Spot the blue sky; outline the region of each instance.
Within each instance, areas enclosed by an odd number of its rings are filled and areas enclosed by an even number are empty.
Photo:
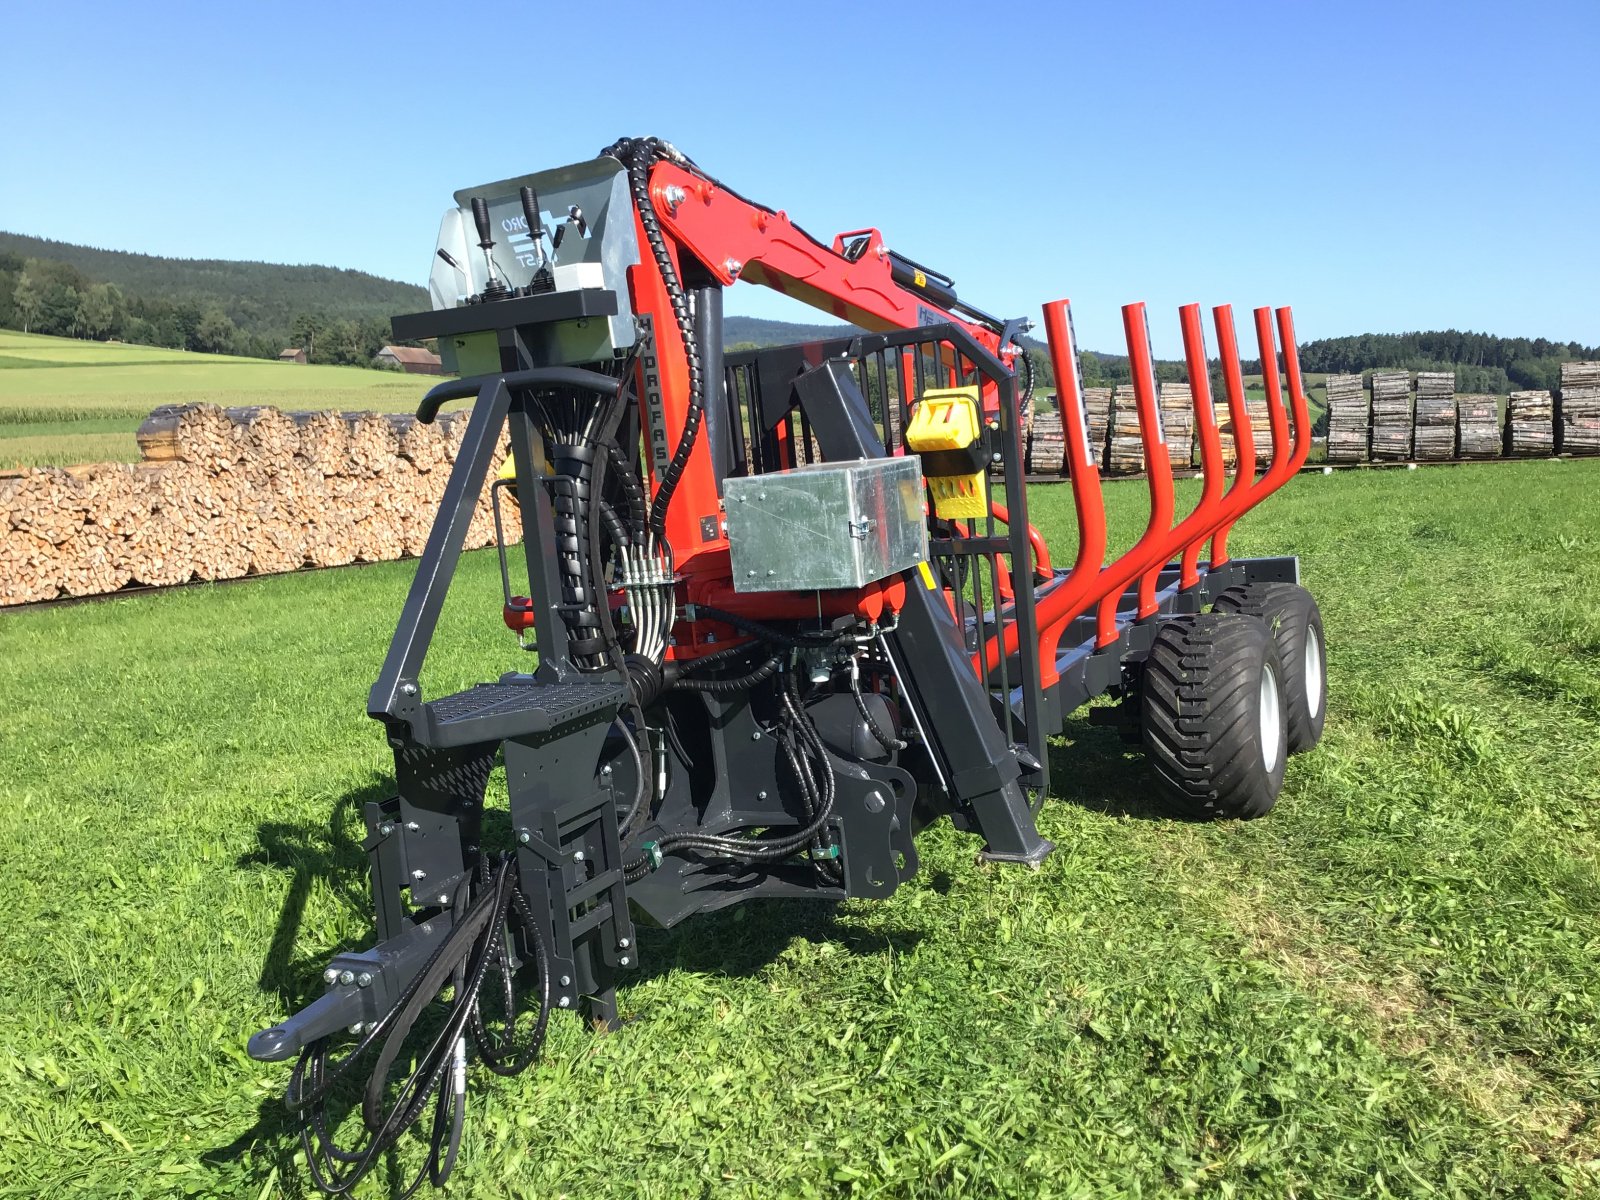
[[[620,134],[663,135],[743,194],[784,210],[816,236],[876,224],[892,247],[952,275],[963,298],[994,313],[1034,315],[1044,300],[1070,296],[1085,348],[1120,349],[1119,304],[1142,298],[1152,305],[1157,353],[1174,354],[1179,303],[1293,304],[1301,338],[1448,326],[1600,343],[1600,2],[1526,4],[898,4],[469,4],[16,4],[6,16],[0,151],[0,229],[147,253],[326,263],[422,282],[439,216],[455,188],[587,158]],[[729,312],[807,320],[810,311],[747,284],[729,292]]]

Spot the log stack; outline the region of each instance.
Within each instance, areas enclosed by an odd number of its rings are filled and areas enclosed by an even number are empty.
[[[1334,462],[1361,462],[1367,460],[1369,452],[1369,406],[1360,374],[1338,374],[1328,376],[1326,383],[1328,414],[1327,458]]]
[[[1266,399],[1246,396],[1246,412],[1250,422],[1253,454],[1258,467],[1270,464],[1272,459],[1272,438],[1270,421]],[[1230,468],[1238,462],[1238,447],[1231,408],[1225,401],[1213,403],[1213,411],[1219,432],[1223,463]]]
[[[1514,456],[1549,456],[1555,454],[1555,406],[1552,392],[1545,390],[1525,390],[1511,393],[1508,399],[1505,446],[1507,454]]]
[[[1457,455],[1464,459],[1482,459],[1499,457],[1502,444],[1498,397],[1490,394],[1463,394],[1458,397]]]
[[[1143,447],[1139,426],[1137,402],[1132,384],[1118,384],[1112,396],[1109,445],[1106,460],[1106,473],[1111,474],[1131,474],[1143,471],[1145,466]]]
[[[1028,438],[1027,473],[1038,475],[1059,475],[1065,472],[1065,444],[1062,418],[1059,407],[1043,407],[1035,410]],[[1055,400],[1058,406],[1060,401],[1059,393]]]
[[[1410,373],[1403,371],[1377,371],[1372,376],[1372,394],[1371,457],[1375,460],[1406,460],[1412,456],[1412,410]]]
[[[1591,455],[1600,454],[1600,362],[1568,362],[1561,365],[1559,406],[1560,418],[1560,437],[1558,449],[1562,454]]]
[[[215,581],[362,561],[383,561],[422,553],[466,427],[466,414],[446,414],[429,426],[408,416],[362,413],[287,413],[265,406],[229,409],[201,404],[157,408],[136,433],[144,460],[137,465],[98,464],[67,471],[37,468],[0,481],[0,606],[107,593],[132,584],[170,586],[195,580]],[[494,525],[487,487],[469,528],[467,548],[493,545]],[[501,504],[506,541],[521,537],[519,513],[513,504]],[[503,439],[496,453],[496,470],[509,450]]]
[[[1111,423],[1112,388],[1101,387],[1086,387],[1083,392],[1088,438],[1091,453],[1097,466],[1103,467],[1107,466]]]
[[[1159,385],[1159,404],[1170,464],[1175,469],[1186,470],[1192,467],[1195,447],[1195,426],[1192,391],[1188,383],[1169,382]]]
[[[1455,457],[1456,447],[1457,409],[1455,394],[1455,378],[1453,372],[1419,372],[1416,376],[1413,448],[1414,457],[1419,461],[1445,461]]]

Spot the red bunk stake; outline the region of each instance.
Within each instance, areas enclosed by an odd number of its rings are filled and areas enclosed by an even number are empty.
[[[1228,561],[1227,538],[1233,523],[1251,504],[1250,496],[1255,482],[1255,452],[1253,430],[1250,422],[1231,306],[1222,304],[1212,309],[1219,342],[1219,352],[1233,433],[1236,459],[1234,481],[1225,498],[1224,505],[1225,520],[1213,534],[1211,560],[1212,567]]]
[[[1156,557],[1163,555],[1171,530],[1174,505],[1171,470],[1162,429],[1147,325],[1143,302],[1122,307],[1150,497],[1150,515],[1144,532],[1132,548],[1108,568],[1107,588],[1099,602],[1097,618],[1097,645],[1109,645],[1117,636],[1116,615],[1122,587],[1140,575]],[[1140,579],[1135,617],[1143,618],[1157,612],[1154,574]]]
[[[1282,486],[1304,463],[1310,449],[1310,424],[1293,332],[1292,315],[1287,308],[1276,310],[1277,325],[1284,340],[1284,355],[1291,412],[1286,412],[1277,364],[1278,351],[1273,332],[1273,309],[1263,307],[1254,311],[1273,446],[1272,464],[1259,480],[1254,479],[1253,436],[1245,431],[1236,437],[1241,459],[1234,487],[1230,489],[1224,509],[1227,517],[1213,536],[1212,566],[1228,561],[1227,538],[1236,519]],[[1248,415],[1241,416],[1243,389],[1236,348],[1232,340],[1232,321],[1224,306],[1216,310],[1219,334],[1224,338],[1224,369],[1236,431],[1248,430]],[[1241,400],[1237,410],[1234,404],[1235,387]],[[1252,456],[1248,465],[1243,461],[1247,450]]]
[[[1257,503],[1283,482],[1292,455],[1290,434],[1278,366],[1278,350],[1275,340],[1271,307],[1261,307],[1253,311],[1262,369],[1262,377],[1273,444],[1273,461],[1266,474],[1256,485],[1262,491]]]
[[[1154,608],[1153,600],[1161,572],[1174,557],[1181,555],[1184,565],[1181,586],[1193,586],[1199,580],[1198,557],[1200,547],[1222,518],[1223,482],[1220,443],[1210,400],[1207,362],[1198,306],[1191,304],[1179,309],[1185,345],[1186,359],[1197,423],[1202,443],[1202,464],[1205,471],[1201,496],[1194,510],[1146,554],[1140,584],[1139,617],[1148,616],[1145,597],[1151,597],[1150,610]]]
[[[1276,310],[1276,318],[1283,349],[1284,361],[1294,425],[1293,432],[1293,454],[1284,478],[1294,474],[1304,465],[1309,453],[1311,442],[1311,430],[1307,399],[1304,392],[1291,309],[1285,306]]]
[[[1181,306],[1179,311],[1186,363],[1201,450],[1202,494],[1193,513],[1174,532],[1175,550],[1181,550],[1180,588],[1187,589],[1199,582],[1198,560],[1201,548],[1221,515],[1224,493],[1225,472],[1209,381],[1209,368],[1199,304]]]
[[[1044,305],[1045,328],[1057,387],[1057,404],[1062,418],[1065,449],[1078,526],[1078,545],[1074,565],[1064,578],[1041,591],[1037,599],[1036,620],[1041,642],[1041,683],[1048,688],[1058,681],[1056,647],[1067,622],[1093,600],[1102,568],[1107,538],[1099,470],[1089,445],[1085,410],[1069,301],[1063,300]],[[1013,621],[1005,625],[1003,636],[989,641],[983,666],[984,674],[997,668],[1002,647],[1007,655],[1018,650],[1017,625]],[[1050,572],[1048,553],[1036,547],[1040,572]]]

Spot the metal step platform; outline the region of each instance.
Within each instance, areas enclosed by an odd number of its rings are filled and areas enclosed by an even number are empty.
[[[614,714],[627,695],[624,686],[615,682],[580,682],[541,684],[532,681],[480,684],[423,705],[427,724],[419,740],[432,747],[451,747],[550,732],[594,716]]]

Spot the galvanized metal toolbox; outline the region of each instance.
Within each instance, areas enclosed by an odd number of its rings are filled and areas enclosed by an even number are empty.
[[[853,589],[894,575],[926,560],[928,542],[921,463],[914,455],[847,462],[814,464],[758,476],[726,479],[724,498],[735,590],[742,592]]]

